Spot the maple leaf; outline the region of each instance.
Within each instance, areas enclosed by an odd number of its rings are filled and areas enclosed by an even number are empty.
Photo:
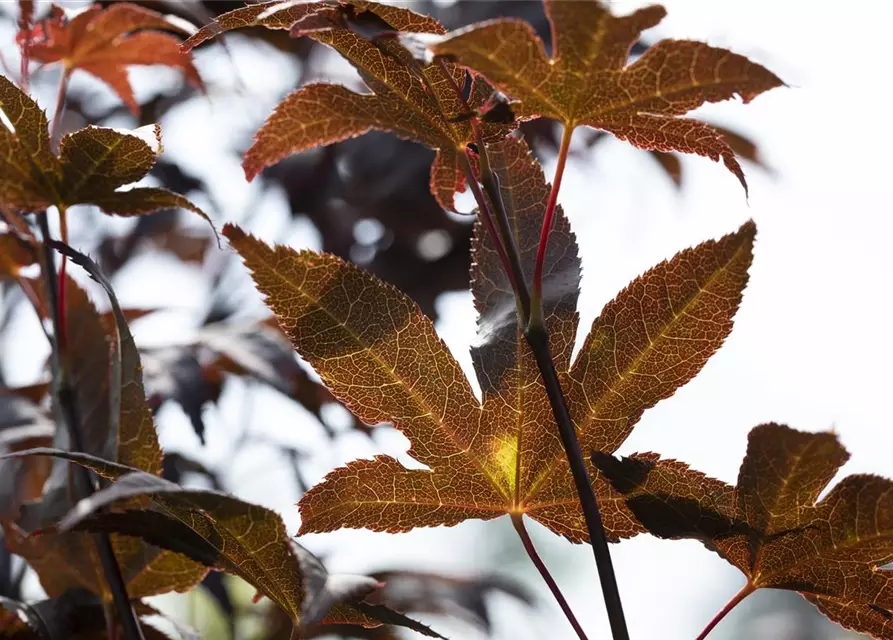
[[[363,603],[361,599],[379,587],[378,579],[341,573],[331,579],[320,560],[288,537],[282,518],[273,511],[215,491],[188,489],[138,469],[85,454],[46,448],[39,448],[10,455],[14,457],[47,456],[79,464],[115,483],[81,501],[56,525],[60,531],[116,531],[128,537],[134,536],[187,556],[207,566],[240,576],[283,609],[296,625],[311,625],[321,621],[376,626],[382,623],[403,625],[430,637],[442,637],[421,624],[383,606]],[[132,505],[134,500],[149,498],[156,510],[132,509],[110,513],[100,513],[104,507]]]
[[[401,532],[418,526],[453,525],[466,519],[525,513],[576,543],[588,538],[572,478],[536,364],[517,322],[515,300],[491,239],[477,222],[474,245],[473,290],[480,315],[478,343],[471,351],[483,393],[483,405],[474,397],[469,382],[430,322],[409,298],[356,267],[332,255],[268,246],[231,224],[223,232],[242,257],[286,334],[338,399],[366,423],[392,422],[412,443],[408,454],[431,470],[409,470],[389,455],[354,461],[332,472],[301,499],[302,532],[321,532],[346,527]],[[746,281],[755,227],[749,222],[736,233],[682,252],[636,279],[601,313],[573,365],[570,360],[577,324],[576,308],[580,268],[576,243],[563,214],[559,213],[545,259],[545,314],[556,362],[584,449],[615,451],[644,411],[693,377],[727,336]],[[529,275],[534,268],[543,208],[550,192],[541,171],[522,141],[511,137],[490,149],[491,164],[497,173],[523,265]],[[607,483],[595,480],[607,531],[616,539],[642,530]]]
[[[783,85],[782,81],[763,67],[729,51],[689,40],[662,40],[627,67],[629,52],[644,30],[657,25],[667,13],[659,4],[645,7],[628,16],[614,17],[602,3],[564,0],[545,0],[545,8],[552,30],[552,58],[547,55],[544,43],[528,23],[514,18],[491,20],[459,30],[429,48],[434,54],[452,57],[485,77],[508,96],[519,101],[512,109],[523,120],[541,116],[561,121],[569,131],[582,124],[606,131],[643,149],[695,153],[717,161],[721,159],[747,190],[744,175],[727,141],[713,128],[696,120],[678,118],[707,102],[719,102],[739,94],[745,103],[768,89]]]
[[[180,50],[181,39],[168,31],[189,35],[192,31],[182,24],[154,11],[126,2],[117,2],[106,8],[96,3],[69,18],[64,9],[53,4],[51,16],[30,30],[20,31],[18,38],[25,54],[35,61],[46,63],[61,62],[67,74],[79,69],[92,75],[110,86],[132,112],[138,116],[140,110],[128,78],[127,67],[137,65],[163,65],[181,69],[189,82],[198,87],[202,87],[202,82],[189,54]]]
[[[293,36],[306,35],[336,50],[356,67],[371,93],[360,94],[341,86],[329,84],[310,84],[290,94],[274,111],[258,132],[243,161],[246,176],[250,181],[265,167],[293,153],[355,137],[372,130],[390,131],[401,137],[418,141],[437,151],[431,171],[430,189],[444,209],[454,209],[454,193],[464,191],[465,177],[460,158],[473,138],[471,124],[465,121],[456,121],[467,111],[456,94],[455,86],[464,87],[466,72],[455,65],[447,65],[448,77],[438,64],[421,64],[394,38],[365,39],[355,25],[360,17],[372,16],[394,32],[445,34],[447,30],[435,20],[405,9],[359,0],[347,0],[337,4],[293,0],[285,3],[273,0],[223,14],[184,43],[184,48],[189,49],[224,31],[254,25],[275,29],[290,29]],[[482,106],[493,92],[477,78],[468,103],[471,108]],[[508,124],[492,123],[483,125],[483,137],[487,142],[497,141],[509,130]]]
[[[744,573],[748,581],[738,598],[761,588],[797,590],[828,617],[846,627],[878,638],[893,639],[893,571],[878,569],[893,560],[893,481],[873,475],[851,475],[844,478],[817,504],[819,495],[850,456],[832,433],[804,433],[779,424],[765,424],[752,429],[736,487],[708,477],[675,460],[660,459],[656,454],[637,454],[620,460],[602,453],[595,454],[594,462],[625,496],[632,512],[655,535],[667,538],[691,538],[699,540]]]
[[[62,138],[59,157],[52,152],[45,113],[34,101],[5,77],[0,76],[0,109],[12,124],[12,129],[0,124],[0,205],[27,212],[39,211],[53,205],[62,209],[81,204],[93,204],[108,214],[127,216],[141,215],[163,209],[182,208],[198,214],[213,226],[208,215],[184,197],[162,188],[137,187],[122,191],[118,189],[144,178],[152,168],[161,149],[161,131],[158,125],[142,131],[124,132],[114,129],[91,126],[66,135]],[[154,147],[140,137],[139,133],[150,133]]]

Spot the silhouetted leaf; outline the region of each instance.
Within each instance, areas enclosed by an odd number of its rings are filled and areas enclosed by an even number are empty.
[[[20,32],[19,39],[28,56],[35,61],[46,63],[60,62],[67,73],[79,69],[91,74],[111,87],[134,114],[140,113],[128,78],[127,67],[135,65],[163,65],[181,69],[192,84],[200,87],[202,83],[189,55],[180,50],[181,39],[168,32],[175,32],[188,35],[191,31],[185,28],[182,21],[173,21],[161,14],[127,2],[118,2],[107,9],[94,5],[69,18],[64,9],[54,5],[50,17],[28,32]]]
[[[369,598],[381,602],[395,610],[456,617],[476,626],[490,634],[491,623],[486,600],[493,593],[500,593],[511,597],[529,606],[533,604],[534,598],[528,589],[516,581],[494,575],[486,575],[463,577],[409,570],[374,572],[373,577],[385,584]]]
[[[55,425],[49,416],[30,399],[17,393],[15,389],[0,387],[0,453],[51,445],[55,431]],[[44,484],[50,472],[50,466],[46,462],[34,459],[0,459],[0,519],[15,519],[22,503],[39,499],[42,493]]]
[[[202,416],[203,405],[218,399],[224,378],[227,374],[256,380],[279,391],[297,402],[316,417],[331,435],[331,430],[323,419],[321,410],[323,406],[336,401],[325,387],[311,378],[298,363],[290,342],[279,330],[264,322],[239,323],[233,322],[219,322],[205,325],[190,342],[185,345],[145,351],[143,355],[147,363],[147,385],[158,406],[167,399],[176,401],[188,416],[197,435],[204,442],[205,425]]]
[[[631,510],[652,533],[666,538],[696,538],[745,573],[750,589],[769,588],[797,590],[833,620],[846,627],[879,638],[893,639],[893,571],[880,569],[893,560],[893,481],[873,475],[851,475],[844,478],[817,504],[818,497],[849,456],[833,433],[804,433],[778,424],[765,424],[752,429],[736,488],[703,475],[674,460],[661,460],[656,454],[637,454],[621,460],[597,453],[593,460],[618,490],[625,494]]]
[[[231,224],[223,231],[251,270],[256,283],[302,357],[312,365],[333,393],[366,423],[390,421],[413,443],[408,453],[431,470],[409,470],[389,455],[354,461],[334,471],[301,499],[302,532],[321,532],[348,526],[400,532],[419,526],[452,525],[469,518],[491,519],[507,513],[526,513],[554,531],[578,543],[588,538],[578,499],[545,395],[531,367],[527,344],[518,340],[514,302],[486,244],[476,252],[476,302],[482,314],[480,343],[475,348],[476,367],[484,394],[484,407],[479,404],[457,362],[411,300],[352,265],[330,255],[267,246]],[[738,232],[685,251],[637,279],[608,306],[573,366],[569,362],[576,329],[576,300],[579,269],[574,241],[565,223],[560,222],[548,262],[547,311],[553,347],[584,445],[615,451],[643,411],[692,378],[727,335],[746,280],[755,228],[750,222]],[[509,215],[528,269],[535,250],[540,208],[549,193],[541,172],[520,141],[508,140],[493,150]],[[615,537],[635,534],[641,530],[607,482],[596,482],[607,530]],[[630,323],[615,335],[610,335],[610,318],[620,316]],[[607,401],[636,391],[634,404]]]
[[[453,192],[464,191],[465,177],[460,158],[473,138],[471,124],[456,119],[465,112],[452,83],[464,88],[466,72],[452,65],[448,65],[449,79],[437,64],[420,64],[393,38],[366,39],[356,24],[357,16],[374,16],[394,31],[443,34],[446,30],[435,20],[401,8],[360,0],[347,0],[337,5],[322,2],[274,1],[250,6],[225,14],[184,43],[184,48],[190,48],[223,31],[255,25],[276,29],[290,29],[293,36],[306,35],[335,49],[357,68],[372,93],[359,94],[344,87],[330,84],[311,84],[291,94],[276,109],[259,131],[243,162],[247,178],[252,179],[264,168],[293,153],[360,135],[374,129],[391,131],[402,137],[419,141],[438,152],[431,170],[431,191],[445,209],[454,209]],[[484,136],[487,141],[497,141],[509,128],[504,124],[485,124]],[[471,108],[481,106],[490,93],[477,87],[470,91]]]
[[[85,255],[60,242],[51,242],[53,247],[87,272],[92,279],[101,285],[109,298],[113,312],[115,332],[111,350],[109,398],[110,406],[110,434],[114,442],[114,460],[137,468],[155,475],[161,475],[163,455],[155,433],[155,427],[143,387],[140,357],[127,322],[111,284],[93,261]],[[93,344],[92,349],[100,345]]]
[[[552,57],[548,57],[543,43],[528,23],[515,19],[495,20],[460,29],[430,48],[437,55],[451,56],[488,78],[498,89],[520,102],[513,105],[513,112],[526,119],[542,116],[558,120],[570,128],[585,125],[610,132],[640,148],[694,153],[723,161],[747,189],[743,173],[727,141],[715,130],[699,121],[679,117],[705,103],[726,100],[737,94],[746,102],[783,82],[765,68],[729,51],[686,40],[662,40],[627,67],[628,53],[643,31],[658,24],[667,12],[658,4],[643,8],[626,17],[614,17],[602,3],[564,0],[547,0],[545,4],[554,35]]]

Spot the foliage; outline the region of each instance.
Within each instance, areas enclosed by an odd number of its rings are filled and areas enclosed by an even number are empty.
[[[410,471],[388,456],[356,461],[334,472],[301,499],[302,532],[319,532],[349,526],[400,532],[417,526],[452,525],[470,517],[487,519],[508,513],[525,513],[576,543],[587,540],[579,505],[536,366],[519,332],[512,294],[489,238],[478,225],[472,286],[480,313],[478,345],[472,353],[485,401],[479,406],[459,366],[426,320],[406,297],[335,257],[268,247],[231,225],[223,231],[241,255],[299,353],[313,366],[333,392],[366,423],[393,422],[413,443],[409,453],[432,471]],[[555,358],[577,420],[578,433],[585,448],[614,451],[622,442],[643,411],[692,377],[726,337],[746,280],[754,229],[750,224],[718,243],[709,242],[659,266],[633,283],[605,309],[574,364],[569,361],[577,326],[576,302],[580,269],[574,238],[565,220],[556,225],[545,271],[555,285],[547,305]],[[549,190],[522,142],[510,138],[491,152],[519,247],[530,247],[524,260],[532,274],[541,213]],[[616,537],[638,534],[639,528],[605,484],[596,486],[609,533]],[[635,399],[625,405],[614,398]]]
[[[581,639],[586,635],[523,529],[525,514],[573,543],[590,543],[596,558],[614,638],[628,638],[607,542],[648,532],[665,538],[696,538],[746,573],[747,585],[700,635],[704,637],[731,607],[759,587],[797,590],[840,625],[892,639],[890,584],[891,481],[868,474],[846,477],[821,501],[819,495],[848,456],[835,437],[766,424],[753,430],[736,488],[654,454],[613,457],[645,412],[696,376],[729,335],[747,283],[757,227],[748,221],[736,231],[679,252],[630,282],[599,314],[574,358],[582,264],[576,238],[557,200],[575,129],[594,145],[606,132],[652,153],[677,183],[682,173],[676,152],[719,159],[748,189],[736,153],[759,165],[757,147],[746,138],[683,116],[706,103],[741,97],[744,103],[783,83],[773,72],[732,52],[687,40],[640,41],[666,14],[658,5],[616,18],[601,3],[546,0],[540,17],[529,10],[451,30],[434,17],[366,0],[276,1],[230,7],[198,30],[136,3],[97,4],[73,15],[54,5],[48,18],[35,23],[35,3],[21,0],[17,25],[23,72],[17,82],[0,75],[0,283],[29,301],[52,348],[44,378],[27,387],[0,386],[0,518],[5,542],[0,565],[0,637],[162,637],[143,620],[157,613],[141,599],[204,584],[229,611],[235,610],[217,573],[236,575],[269,600],[294,637],[336,632],[357,637],[392,637],[396,627],[444,637],[403,612],[456,615],[489,632],[484,594],[497,590],[530,604],[526,588],[490,575],[463,578],[398,569],[372,575],[330,574],[320,559],[291,538],[279,513],[229,495],[216,472],[179,453],[164,454],[156,433],[155,412],[169,400],[179,404],[204,444],[204,406],[219,399],[226,379],[238,378],[275,389],[309,411],[334,439],[322,407],[342,403],[363,433],[388,422],[409,438],[415,470],[384,454],[335,469],[300,497],[301,535],[354,527],[391,532],[509,515],[527,550]],[[133,64],[178,68],[194,87],[204,88],[190,51],[200,44],[246,26],[287,33],[308,60],[308,40],[336,51],[357,70],[366,90],[311,81],[284,98],[257,132],[242,161],[246,177],[285,175],[319,146],[294,192],[319,221],[335,196],[417,240],[405,206],[394,213],[394,197],[417,203],[445,230],[442,209],[455,210],[455,194],[469,188],[477,204],[473,226],[449,236],[471,242],[470,287],[479,321],[471,354],[481,399],[425,314],[445,284],[429,286],[400,273],[422,296],[411,296],[346,259],[344,234],[329,233],[341,256],[268,244],[230,220],[222,231],[241,258],[275,318],[238,321],[223,267],[213,273],[213,302],[190,342],[138,349],[129,324],[154,310],[121,307],[110,277],[147,243],[199,264],[212,252],[211,238],[180,229],[176,209],[212,218],[178,191],[200,191],[204,186],[162,160],[160,126],[149,123],[133,132],[95,124],[63,133],[69,78],[78,69],[108,83],[132,115],[144,114],[127,74]],[[97,242],[102,265],[71,246],[67,211],[76,204],[139,219],[126,235]],[[430,151],[395,164],[333,180],[345,150],[412,150],[384,133],[420,144]],[[30,62],[60,65],[62,73],[52,122],[29,94]],[[12,553],[21,558],[39,579],[48,599],[28,604],[7,572]],[[84,270],[106,297],[111,311],[100,313],[83,281],[67,273],[68,261]],[[558,165],[550,185],[530,144],[558,151]],[[184,186],[177,190],[137,185],[152,172]],[[408,272],[407,263],[393,257],[387,268],[370,259],[374,271]],[[198,472],[214,489],[189,487],[185,477]],[[369,196],[391,172],[400,186]],[[58,212],[60,241],[53,239],[48,219]],[[300,486],[299,449],[282,447],[294,462]],[[319,375],[319,382],[296,360],[292,347]],[[547,120],[563,125],[559,141]]]
[[[735,488],[692,470],[686,464],[649,454],[637,454],[620,460],[599,452],[594,460],[626,499],[630,509],[650,532],[661,537],[698,539],[744,573],[748,580],[745,591],[763,588],[787,589],[799,592],[827,616],[845,626],[881,638],[889,637],[893,612],[893,571],[878,569],[893,559],[893,481],[865,474],[845,476],[820,502],[816,500],[849,456],[833,433],[804,433],[779,424],[763,424],[750,431],[747,450]]]

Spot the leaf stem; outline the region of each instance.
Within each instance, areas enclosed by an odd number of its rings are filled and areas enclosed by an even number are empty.
[[[52,248],[46,210],[36,214],[43,241],[43,271],[56,339],[53,345],[53,375],[56,397],[74,450],[83,452],[83,441],[80,430],[81,425],[75,396],[70,384],[65,359],[60,352],[59,336],[62,332],[62,314],[55,265],[55,256]],[[145,640],[128,596],[124,580],[108,533],[92,534],[108,588],[112,594],[113,601],[127,640]],[[91,495],[97,488],[96,479],[84,468],[76,466],[73,477],[79,498]]]
[[[742,601],[748,596],[756,590],[752,583],[748,582],[744,587],[729,600],[726,604],[714,617],[701,632],[695,640],[704,640],[723,618]]]
[[[470,162],[466,154],[459,154],[467,182],[478,205],[480,214],[488,231],[493,237],[496,250],[504,269],[508,276],[513,290],[518,292],[518,284],[514,276],[506,250],[500,239],[490,208],[477,180]]]
[[[542,283],[544,262],[550,233],[556,207],[558,194],[560,189],[574,128],[565,125],[563,132],[558,155],[557,164],[542,224],[540,240],[538,247],[531,292],[531,302],[532,306],[530,322],[532,326],[543,325],[542,292]]]
[[[587,640],[585,633],[564,596],[536,549],[527,531],[521,514],[512,514],[511,519],[528,555],[540,573],[580,640]]]
[[[495,243],[502,246],[500,256],[505,270],[512,284],[520,308],[523,321],[526,324],[530,315],[530,295],[515,238],[510,225],[496,174],[492,171],[480,123],[476,115],[471,115],[470,122],[478,152],[480,164],[481,182],[495,210],[495,216],[491,214],[498,226],[498,236],[493,229]],[[436,58],[437,62],[444,76],[448,79],[465,111],[472,114],[472,109],[442,58]],[[465,176],[473,191],[478,178],[472,174]],[[484,199],[474,195],[482,212]]]
[[[526,327],[525,337],[536,359],[548,396],[575,483],[594,554],[614,640],[629,640],[619,592],[599,509],[584,459],[554,365],[542,311],[542,270],[548,236],[571,140],[573,129],[566,127],[563,134],[555,176],[547,205],[534,273],[534,284],[540,286],[535,300],[528,290],[514,236],[511,231],[497,178],[490,167],[477,117],[472,115],[472,125],[481,158],[482,177],[485,187],[489,184],[488,194],[496,207],[503,241],[493,227],[492,219],[486,221],[515,292],[521,312],[521,320]],[[477,184],[470,165],[467,161],[466,177],[481,211],[489,213],[487,202]],[[442,70],[456,91],[466,111],[471,111],[463,94],[449,72],[442,58],[437,58]],[[534,314],[538,314],[539,321],[535,322]],[[483,179],[489,173],[489,182]]]
[[[554,364],[548,341],[548,334],[544,325],[528,327],[525,336],[536,360],[549,400],[576,487],[595,558],[608,616],[614,640],[630,640],[626,624],[614,570],[600,512],[586,465]]]

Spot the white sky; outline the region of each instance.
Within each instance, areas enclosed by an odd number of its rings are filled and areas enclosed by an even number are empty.
[[[750,216],[758,223],[758,236],[751,279],[731,338],[694,381],[647,413],[620,453],[652,450],[734,483],[750,427],[771,420],[812,432],[834,427],[853,456],[844,471],[892,474],[893,422],[889,409],[893,347],[887,336],[891,317],[889,256],[893,225],[890,197],[892,139],[889,37],[893,5],[882,0],[843,2],[827,0],[666,0],[669,16],[651,36],[691,38],[730,48],[768,66],[790,85],[757,98],[750,106],[727,102],[702,111],[714,121],[754,136],[777,177],[747,166],[751,197],[748,204],[737,181],[723,167],[699,158],[685,159],[686,187],[678,196],[654,163],[624,144],[610,141],[584,160],[570,163],[560,198],[578,236],[584,263],[581,328],[587,328],[602,306],[633,277],[684,247],[733,231]],[[311,549],[330,553],[330,568],[354,572],[392,566],[466,571],[496,569],[519,577],[542,595],[540,611],[531,615],[502,599],[494,609],[499,640],[574,637],[515,541],[507,518],[393,536],[362,531],[343,531],[303,539]],[[733,568],[695,543],[662,542],[643,536],[612,548],[632,638],[692,638],[744,580]],[[239,218],[259,185],[245,185],[237,162],[222,159],[221,132],[242,135],[253,131],[298,71],[269,54],[246,51],[234,37],[238,65],[251,92],[235,114],[194,102],[166,125],[165,148],[179,160],[192,149],[196,171],[214,175],[223,219]],[[315,482],[335,464],[381,452],[403,455],[407,444],[398,433],[380,433],[374,445],[350,435],[333,451],[303,415],[269,393],[251,407],[251,426],[319,453],[308,468]],[[609,637],[590,549],[569,545],[533,523],[534,538],[592,639]],[[293,532],[299,524],[288,471],[257,453],[229,464],[241,496],[279,509]],[[471,372],[467,349],[474,332],[474,317],[467,293],[445,297],[439,329],[457,357]],[[121,301],[196,304],[195,286],[184,280],[176,292],[157,276],[132,287],[122,278]],[[228,462],[227,435],[237,429],[239,397],[229,394],[230,415],[211,432],[203,460]],[[161,437],[169,447],[192,450],[196,446],[183,415],[165,410]],[[285,214],[282,200],[273,193],[266,201],[272,212],[264,229],[272,238]],[[134,329],[139,341],[162,342],[170,333],[147,323]],[[734,612],[712,637],[722,639],[736,625]],[[620,14],[646,3],[622,0],[612,3]],[[295,245],[314,245],[312,235],[297,235]],[[454,627],[453,637],[467,637],[467,628]]]

